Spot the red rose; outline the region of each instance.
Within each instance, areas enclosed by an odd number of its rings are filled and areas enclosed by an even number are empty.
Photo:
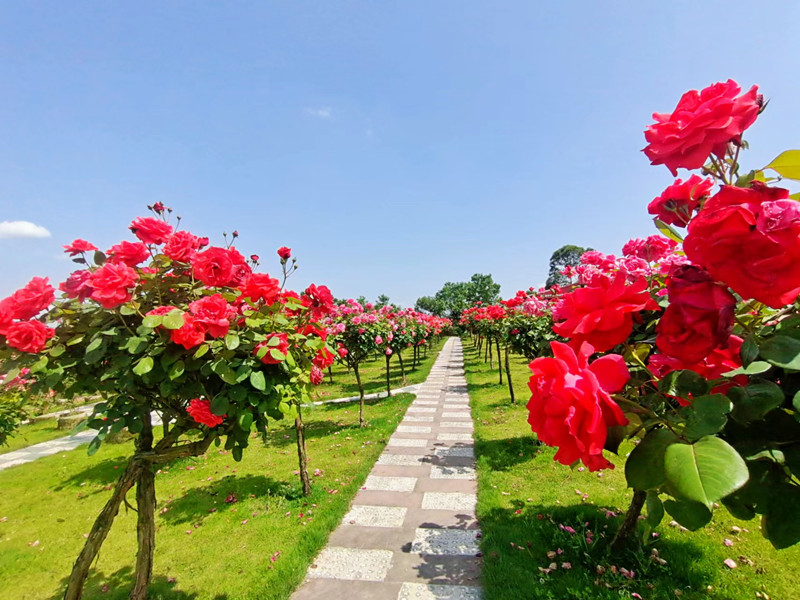
[[[90,297],[107,309],[112,309],[130,300],[131,296],[130,288],[134,286],[138,280],[138,276],[135,270],[124,264],[107,262],[101,268],[94,272],[88,280],[88,285],[93,289]]]
[[[694,212],[699,206],[701,201],[709,195],[714,185],[713,179],[703,178],[693,173],[684,183],[681,179],[676,179],[674,183],[663,191],[661,195],[653,199],[648,206],[648,212],[663,222],[668,224],[685,227],[691,219]]]
[[[227,249],[219,247],[211,247],[204,251],[197,253],[192,259],[193,274],[195,278],[199,280],[207,286],[220,287],[227,286],[231,280],[234,264],[231,255]]]
[[[288,335],[284,333],[272,333],[267,336],[267,339],[259,343],[254,350],[254,354],[258,356],[262,348],[267,348],[266,352],[260,360],[265,364],[278,364],[284,361],[276,359],[271,356],[271,349],[277,349],[285,355],[288,354],[289,348],[288,339]],[[268,343],[272,338],[276,338],[280,341],[277,345],[269,346]]]
[[[11,347],[23,352],[32,353],[39,353],[46,345],[47,341],[55,336],[55,331],[37,320],[13,322],[8,328],[6,334],[6,343]]]
[[[55,299],[54,289],[49,283],[49,278],[34,277],[25,286],[11,295],[14,318],[23,320],[30,319],[49,306]]]
[[[212,413],[210,407],[210,403],[208,400],[196,399],[191,400],[187,409],[187,413],[197,422],[211,428],[215,427],[223,422],[225,418]]]
[[[726,284],[745,299],[753,298],[776,309],[792,303],[800,292],[800,203],[788,198],[789,190],[768,187],[755,181],[749,189],[725,186],[705,203],[704,207],[690,223],[684,245],[685,254],[692,262],[704,266],[713,278]]]
[[[656,122],[645,129],[645,137],[649,145],[643,150],[653,165],[665,164],[675,176],[678,168],[696,169],[701,168],[712,153],[721,158],[725,155],[729,142],[740,142],[742,134],[757,118],[763,103],[755,85],[743,96],[737,97],[742,88],[734,81],[729,79],[726,83],[716,83],[700,91],[690,90],[682,96],[675,110],[670,114],[653,113],[653,117]]]
[[[612,400],[610,394],[621,390],[630,378],[628,370],[622,357],[615,354],[606,355],[589,364],[587,359],[595,350],[587,343],[582,344],[577,355],[568,345],[558,342],[551,342],[554,358],[537,358],[529,364],[532,374],[529,383],[532,396],[527,406],[529,413],[528,423],[543,443],[560,448],[553,459],[568,466],[581,459],[591,471],[614,467],[602,454],[609,427],[626,425],[628,421],[620,407]]]
[[[684,265],[674,270],[667,280],[667,287],[670,303],[660,320],[657,329],[656,345],[665,354],[678,358],[686,363],[695,363],[704,359],[712,350],[725,344],[730,336],[732,330],[736,300],[724,285],[715,282],[705,270],[693,265]]]
[[[623,246],[622,251],[625,256],[638,258],[648,262],[654,262],[659,260],[672,251],[678,245],[675,241],[660,235],[653,235],[644,240],[637,238],[629,241]]]
[[[312,362],[316,366],[321,369],[325,369],[332,365],[335,360],[334,354],[324,347],[317,352]]]
[[[187,313],[183,314],[184,325],[178,329],[170,330],[170,339],[174,344],[182,345],[187,351],[203,343],[205,339],[206,331],[202,324],[196,321],[193,315]]]
[[[13,299],[9,297],[0,301],[0,334],[5,335],[8,329],[14,321],[14,312]]]
[[[253,273],[240,288],[242,297],[250,299],[255,302],[263,299],[266,305],[270,305],[278,300],[280,293],[280,284],[277,279],[272,278],[267,274]]]
[[[152,217],[139,217],[131,223],[130,229],[138,239],[147,244],[162,244],[172,234],[173,230],[172,226],[160,219]]]
[[[649,295],[647,279],[638,277],[632,285],[626,285],[626,274],[618,273],[613,279],[599,278],[590,286],[579,288],[563,296],[552,312],[555,320],[563,321],[553,325],[553,330],[559,335],[570,338],[577,346],[586,341],[599,352],[604,352],[623,342],[633,330],[633,314],[643,310],[655,310],[659,307]]]
[[[145,244],[138,242],[133,242],[123,241],[111,247],[107,252],[109,262],[126,264],[130,268],[138,265],[146,260],[150,258],[150,254]]]
[[[66,252],[71,256],[75,256],[82,253],[89,251],[95,251],[99,249],[89,242],[82,239],[76,239],[70,244],[63,246]]]
[[[67,298],[77,298],[81,302],[91,296],[93,289],[89,283],[92,273],[89,269],[74,271],[65,281],[59,284],[59,290],[63,291]]]
[[[319,336],[323,341],[327,339],[328,334],[327,330],[320,328],[313,324],[309,324],[297,329],[297,332],[307,337],[314,336]]]
[[[229,249],[229,253],[233,264],[231,279],[228,285],[232,287],[237,287],[246,281],[252,273],[252,268],[248,265],[244,256],[235,249],[232,245]]]
[[[215,294],[210,296],[206,296],[198,300],[191,302],[189,307],[190,311],[195,318],[194,321],[202,326],[214,338],[224,337],[228,333],[231,319],[235,316],[236,311],[225,299],[221,294]]]
[[[329,314],[334,310],[335,306],[331,292],[326,286],[318,286],[311,284],[305,291],[302,297],[303,305],[309,307],[312,315],[312,319],[318,320],[324,316]]]
[[[312,366],[310,374],[310,380],[313,385],[320,385],[324,378],[324,373],[320,368],[316,366]]]
[[[291,257],[291,249],[287,247],[280,247],[277,252],[283,263]]]
[[[188,263],[201,247],[201,239],[186,231],[175,231],[167,240],[162,252],[168,257],[174,261]]]

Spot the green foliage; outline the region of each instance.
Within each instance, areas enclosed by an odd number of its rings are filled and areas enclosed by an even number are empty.
[[[476,273],[466,282],[446,282],[440,290],[433,297],[425,296],[418,298],[415,304],[416,310],[424,311],[437,316],[450,318],[453,322],[457,322],[463,310],[478,302],[485,304],[491,304],[499,300],[500,285],[494,282],[491,274],[482,274]]]
[[[592,249],[573,245],[565,245],[554,251],[550,258],[548,276],[545,287],[549,288],[554,285],[558,285],[562,286],[570,283],[569,278],[560,273],[566,266],[576,266],[580,264],[580,258],[582,254]]]

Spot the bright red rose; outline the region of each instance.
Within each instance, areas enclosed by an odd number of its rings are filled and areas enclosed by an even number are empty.
[[[334,354],[324,347],[316,353],[315,357],[312,362],[316,366],[321,369],[327,368],[331,366],[335,360]]]
[[[69,298],[77,298],[81,302],[91,296],[93,289],[89,283],[92,273],[89,269],[74,271],[65,281],[59,284],[59,289]]]
[[[684,227],[688,224],[695,210],[697,210],[702,200],[709,196],[714,185],[713,179],[703,178],[693,173],[684,183],[681,179],[676,179],[674,183],[663,191],[661,195],[653,199],[648,206],[648,212],[663,222],[669,224]]]
[[[308,324],[300,328],[297,329],[297,332],[307,337],[314,336],[320,337],[322,340],[326,340],[328,335],[327,331],[313,324]]]
[[[125,264],[129,267],[134,267],[150,258],[150,254],[145,244],[138,242],[121,241],[121,242],[111,247],[107,252],[109,262]]]
[[[213,294],[192,302],[189,307],[190,311],[195,318],[194,321],[203,326],[210,335],[215,338],[224,337],[228,333],[231,321],[236,314],[236,310],[229,304],[221,294]]]
[[[14,318],[23,320],[30,319],[46,308],[54,301],[55,297],[54,289],[49,283],[49,278],[34,277],[25,286],[11,295]]]
[[[265,364],[278,364],[284,360],[282,359],[275,359],[271,354],[271,350],[274,349],[278,350],[285,355],[289,353],[288,335],[284,333],[273,333],[268,335],[266,340],[259,343],[254,350],[254,354],[258,356],[262,348],[267,347],[266,352],[260,360]],[[269,346],[269,341],[276,338],[280,341],[277,345]]]
[[[235,247],[231,246],[229,249],[229,253],[233,264],[231,280],[228,285],[231,287],[235,287],[239,286],[246,281],[252,275],[252,269],[242,254],[237,251]]]
[[[152,309],[146,313],[146,316],[162,316],[168,314],[174,310],[181,310],[173,306],[165,305],[167,306],[158,306]]]
[[[174,261],[188,263],[201,247],[201,239],[186,231],[175,231],[167,240],[162,252],[168,257]]]
[[[620,408],[612,399],[610,394],[621,390],[630,378],[629,372],[621,355],[611,354],[602,357],[589,364],[588,358],[595,350],[587,343],[582,344],[577,354],[568,345],[558,342],[551,342],[554,358],[537,358],[529,364],[532,374],[529,383],[532,396],[527,406],[529,413],[528,423],[543,443],[560,448],[553,459],[563,464],[570,465],[581,459],[591,472],[614,467],[602,454],[609,426],[625,426],[629,422]]]
[[[751,188],[724,187],[707,201],[702,209],[690,223],[684,245],[685,254],[692,262],[704,266],[713,278],[726,284],[745,299],[753,298],[773,308],[779,308],[792,303],[800,292],[800,203],[788,198],[788,189],[770,188],[759,182],[754,182]]]
[[[763,103],[762,98],[758,93],[757,86],[753,86],[747,93],[737,97],[742,88],[734,81],[729,79],[726,83],[716,83],[700,91],[690,90],[682,96],[675,110],[670,114],[653,113],[653,117],[656,122],[645,129],[645,137],[649,145],[643,150],[653,165],[665,164],[675,176],[678,168],[700,169],[712,153],[723,158],[730,142],[740,142],[742,133],[756,120]]]
[[[210,408],[210,403],[208,400],[198,399],[192,399],[187,408],[187,412],[196,422],[207,426],[211,428],[216,427],[224,421],[224,418],[213,413]]]
[[[324,316],[329,314],[334,310],[335,306],[331,292],[326,286],[318,286],[311,284],[305,291],[301,299],[304,305],[310,308],[313,320],[318,320]]]
[[[291,256],[291,249],[287,247],[280,247],[277,252],[277,253],[283,262],[284,261],[288,260]]]
[[[173,232],[172,226],[160,219],[152,217],[139,217],[131,223],[130,229],[138,239],[147,244],[163,244]]]
[[[206,330],[201,323],[197,322],[194,316],[188,313],[183,313],[184,325],[178,329],[170,330],[170,338],[173,343],[178,344],[189,350],[203,343],[205,339]]]
[[[122,263],[108,262],[92,274],[88,281],[88,285],[92,288],[91,298],[107,309],[112,309],[130,300],[131,296],[130,288],[134,287],[138,280],[138,276],[135,270]]]
[[[44,349],[48,340],[54,337],[56,331],[36,320],[31,320],[27,321],[20,321],[12,323],[8,328],[6,334],[6,343],[11,347],[26,353],[38,353]]]
[[[5,335],[8,329],[14,321],[14,312],[13,299],[9,297],[0,301],[0,334]]]
[[[266,305],[270,305],[278,300],[280,293],[280,284],[278,280],[271,277],[267,274],[257,273],[253,273],[240,288],[243,298],[248,298],[255,302],[263,300]]]
[[[211,247],[204,251],[197,253],[192,259],[193,274],[195,278],[199,280],[207,286],[218,287],[227,286],[230,282],[232,277],[234,265],[230,252],[227,249],[219,247]]]
[[[76,239],[70,244],[63,246],[66,252],[71,256],[75,256],[82,253],[90,251],[95,251],[99,249],[89,242],[82,239]]]
[[[710,354],[712,350],[726,344],[732,330],[736,300],[724,285],[715,282],[705,270],[694,265],[685,265],[675,269],[667,279],[667,287],[670,303],[660,320],[657,329],[656,345],[663,353],[677,358],[686,363],[697,363]]]
[[[637,278],[632,285],[626,285],[626,274],[618,273],[613,280],[599,278],[590,286],[579,288],[563,296],[554,309],[553,314],[554,319],[562,322],[553,325],[553,329],[557,334],[571,339],[578,346],[584,342],[588,342],[599,352],[604,352],[623,342],[631,333],[633,325],[633,314],[643,310],[657,310],[658,306],[649,294],[647,280],[642,277]]]
[[[320,368],[316,366],[312,366],[310,374],[310,380],[313,385],[320,385],[324,378],[324,373]]]

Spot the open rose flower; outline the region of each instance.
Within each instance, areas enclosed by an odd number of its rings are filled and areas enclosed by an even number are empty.
[[[233,272],[234,263],[230,253],[227,249],[219,247],[211,247],[206,250],[198,253],[192,258],[192,264],[194,277],[203,283],[208,286],[217,287],[226,286],[230,283]]]
[[[0,334],[5,335],[8,329],[14,321],[14,314],[13,299],[10,297],[0,300]]]
[[[302,298],[303,304],[311,309],[312,320],[318,320],[334,311],[335,306],[331,292],[325,285],[319,286],[312,284],[304,291]]]
[[[593,285],[577,289],[563,296],[553,311],[554,319],[561,322],[554,324],[553,329],[559,335],[570,338],[576,346],[588,341],[598,352],[604,352],[625,341],[633,328],[633,315],[643,310],[654,310],[659,307],[649,295],[647,279],[640,277],[630,285],[626,285],[626,274],[618,273],[613,280],[598,278]]]
[[[215,415],[210,408],[210,403],[208,400],[198,399],[191,400],[187,409],[187,413],[197,422],[212,428],[221,424],[225,419],[221,416]]]
[[[177,231],[171,235],[167,239],[162,252],[168,257],[174,261],[188,263],[202,246],[202,239],[186,231]]]
[[[707,178],[702,178],[696,174],[692,174],[685,182],[677,178],[674,183],[665,189],[660,196],[653,199],[648,206],[648,212],[663,222],[672,225],[684,227],[689,223],[695,210],[697,210],[702,200],[709,196],[714,185],[713,179]]]
[[[675,176],[678,168],[700,169],[712,153],[721,158],[725,155],[729,142],[740,142],[742,133],[753,124],[761,109],[763,102],[756,85],[740,97],[741,87],[731,79],[724,83],[716,83],[700,91],[690,90],[683,95],[674,111],[670,114],[653,113],[653,117],[656,122],[645,129],[645,137],[648,143],[644,152],[653,165],[665,164]]]
[[[55,330],[48,327],[41,322],[36,320],[30,320],[28,321],[19,321],[11,324],[6,331],[6,343],[11,347],[26,353],[38,353],[45,348],[47,341],[55,336]]]
[[[75,256],[86,252],[99,250],[98,248],[89,242],[85,240],[81,239],[76,239],[70,244],[64,245],[65,253],[67,253],[71,256]]]
[[[194,322],[202,326],[213,338],[224,337],[228,333],[231,321],[236,314],[236,310],[229,304],[221,294],[215,294],[210,296],[206,296],[189,304],[189,309],[194,317]]]
[[[195,317],[189,313],[183,313],[184,325],[177,329],[170,330],[170,338],[173,343],[178,344],[189,350],[203,343],[205,339],[206,331],[205,327],[200,323],[196,321]],[[173,307],[166,307],[171,310]]]
[[[173,231],[172,226],[160,219],[152,217],[139,217],[131,223],[130,229],[137,238],[146,244],[160,244],[164,243]]]
[[[657,329],[656,345],[665,354],[678,358],[685,363],[696,363],[703,360],[713,350],[726,344],[732,331],[736,300],[724,285],[715,282],[705,270],[692,264],[676,268],[667,280],[667,287],[670,303],[660,320]]]
[[[724,186],[718,193],[707,200],[703,208],[690,223],[684,245],[687,257],[694,263],[704,266],[713,278],[726,284],[745,299],[753,298],[773,308],[780,308],[793,302],[800,292],[800,203],[790,199],[788,189],[768,187],[760,182],[753,182],[750,188]]]
[[[121,241],[121,242],[111,247],[107,252],[109,262],[126,264],[129,267],[134,267],[140,264],[150,258],[150,254],[145,244],[140,242]]]
[[[59,284],[59,289],[69,298],[76,298],[81,302],[90,297],[92,293],[93,289],[89,284],[92,273],[89,269],[74,271],[65,281]]]
[[[242,298],[248,298],[255,302],[263,300],[266,305],[270,305],[276,302],[280,296],[280,284],[278,280],[269,276],[268,274],[254,273],[240,287]]]
[[[628,257],[634,257],[647,262],[654,262],[659,260],[671,252],[678,245],[675,241],[660,235],[652,235],[643,240],[638,238],[631,240],[624,245],[622,249],[623,254]],[[635,269],[627,269],[630,271]]]
[[[529,383],[532,396],[527,406],[529,413],[528,421],[532,429],[543,443],[560,448],[553,459],[563,464],[570,465],[580,460],[592,471],[614,467],[602,454],[609,427],[626,425],[628,421],[620,407],[613,401],[610,394],[621,390],[630,378],[624,359],[616,354],[606,355],[589,364],[588,358],[595,350],[587,343],[582,344],[577,353],[568,345],[558,342],[550,342],[554,358],[538,358],[529,363],[532,374]]]
[[[131,300],[131,289],[139,279],[135,270],[124,264],[107,262],[99,269],[93,272],[87,283],[92,289],[91,298],[99,303],[106,309],[111,309]]]
[[[33,277],[24,287],[14,292],[11,296],[14,318],[23,320],[30,319],[35,316],[50,305],[55,299],[54,289],[49,283],[49,278]]]
[[[231,279],[228,285],[232,287],[237,287],[246,281],[252,275],[252,269],[245,258],[235,247],[231,246],[228,251],[232,261],[232,268]]]

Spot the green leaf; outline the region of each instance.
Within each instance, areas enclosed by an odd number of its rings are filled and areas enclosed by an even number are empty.
[[[683,243],[683,237],[670,225],[654,217],[654,222],[658,230],[665,236],[674,241],[678,243]]]
[[[285,354],[279,350],[274,348],[270,349],[270,354],[273,360],[279,361],[283,361],[286,360],[286,354]]]
[[[727,377],[733,377],[737,375],[755,375],[762,374],[773,367],[770,363],[763,361],[755,361],[750,363],[745,367],[741,367],[722,374]]]
[[[253,417],[252,413],[248,410],[239,413],[238,418],[238,424],[241,429],[248,432],[250,431],[253,421]]]
[[[211,400],[210,404],[210,408],[211,412],[218,416],[223,416],[227,414],[230,408],[230,404],[227,398],[223,394],[219,394]]]
[[[82,342],[84,338],[84,335],[79,335],[70,339],[66,344],[67,346],[71,346],[76,345]]]
[[[789,179],[800,180],[800,150],[787,150],[778,155],[774,160],[765,167],[773,170],[783,177]]]
[[[139,354],[143,352],[148,348],[149,344],[149,340],[143,337],[134,336],[128,339],[125,347],[129,353],[134,355]]]
[[[657,492],[649,491],[646,498],[646,505],[647,515],[646,519],[651,528],[654,528],[658,526],[664,517],[664,508]]]
[[[703,527],[711,521],[712,515],[711,510],[703,504],[698,502],[691,502],[667,500],[663,503],[666,510],[677,522],[691,531],[695,531]]]
[[[47,356],[41,356],[38,361],[35,362],[30,368],[30,373],[34,374],[41,371],[47,367],[49,360]]]
[[[265,391],[266,387],[266,382],[264,374],[262,371],[253,371],[250,375],[250,384],[256,389],[260,391]]]
[[[121,306],[119,310],[121,315],[126,316],[130,316],[136,314],[136,309],[133,307],[129,305],[126,304]]]
[[[175,380],[182,376],[185,370],[185,365],[183,360],[179,360],[173,363],[169,369],[168,374],[170,380]]]
[[[5,381],[10,381],[17,378],[20,374],[20,368],[13,368],[6,373],[6,376]]]
[[[102,266],[106,261],[106,255],[101,251],[97,250],[96,252],[95,250],[93,257],[94,263],[98,266]]]
[[[689,370],[677,370],[669,373],[659,381],[658,386],[659,390],[667,395],[685,398],[702,396],[708,392],[708,383],[701,375]]]
[[[728,390],[728,395],[734,405],[732,417],[741,423],[745,424],[762,419],[767,413],[781,406],[784,401],[784,394],[780,387],[772,381],[762,380],[750,384],[746,387],[735,387]]]
[[[97,350],[101,347],[103,342],[102,338],[98,337],[91,342],[85,349],[85,354],[88,354]]]
[[[155,328],[162,325],[163,319],[163,315],[146,315],[142,321],[142,325],[149,328]]]
[[[87,454],[90,456],[94,455],[99,449],[102,443],[101,437],[97,436],[92,439],[88,446],[87,450]]]
[[[210,347],[208,344],[204,343],[198,347],[193,356],[193,358],[198,359],[205,355],[208,351],[209,351]]]
[[[678,442],[678,438],[667,429],[657,429],[649,432],[641,442],[634,448],[625,464],[625,474],[628,485],[632,488],[640,490],[658,489],[665,481],[666,477],[664,471],[664,458],[666,451],[669,446]]]
[[[173,330],[182,328],[185,324],[184,317],[184,312],[178,309],[176,309],[169,312],[168,314],[163,316],[162,325],[167,329]]]
[[[66,350],[65,346],[63,344],[59,344],[51,348],[49,352],[50,356],[56,358],[62,355]]]
[[[240,343],[240,339],[238,334],[234,333],[230,333],[225,336],[225,346],[230,350],[234,350],[239,347]]]
[[[687,416],[684,434],[687,438],[696,439],[719,432],[727,422],[727,416],[731,411],[731,401],[725,396],[720,394],[697,397],[688,408],[687,406],[683,411]]]
[[[706,436],[693,444],[675,443],[667,448],[664,457],[664,471],[671,493],[681,500],[701,503],[710,509],[713,503],[742,487],[747,483],[749,476],[748,470],[744,461],[734,448],[720,438],[713,436]]]
[[[241,446],[234,446],[232,449],[232,455],[234,459],[236,462],[240,462],[242,459],[243,454],[243,450]]]
[[[744,340],[740,350],[740,354],[743,366],[746,367],[752,363],[757,358],[759,351],[758,345],[757,345],[753,336],[749,334]]]
[[[772,490],[768,497],[767,508],[762,520],[762,526],[764,535],[773,545],[777,549],[787,548],[800,542],[800,488],[794,485],[784,484]]]
[[[787,336],[781,335],[777,335],[764,341],[761,346],[760,351],[761,356],[767,361],[772,364],[786,369],[795,370],[800,370],[800,340]]]
[[[149,356],[145,356],[139,360],[136,364],[133,369],[133,373],[137,375],[142,376],[148,373],[153,369],[154,363],[153,358]]]

